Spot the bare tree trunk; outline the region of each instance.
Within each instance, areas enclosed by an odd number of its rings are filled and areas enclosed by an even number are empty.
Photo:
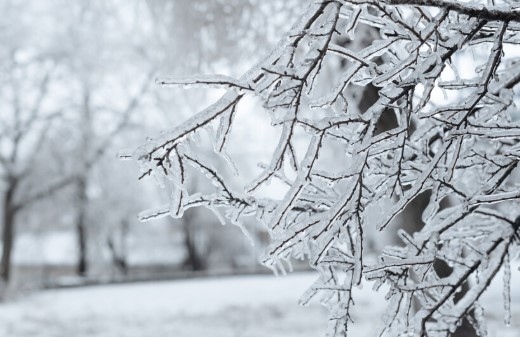
[[[19,181],[15,178],[10,178],[8,182],[8,187],[4,195],[3,210],[3,222],[2,253],[0,269],[0,279],[6,283],[9,282],[11,274],[11,256],[14,245],[15,227],[15,219],[17,211],[17,207],[14,203],[14,195]]]
[[[121,221],[120,240],[120,244],[118,249],[114,239],[114,235],[112,233],[108,235],[107,240],[107,245],[109,249],[111,256],[112,261],[117,271],[126,276],[128,274],[127,251],[127,247],[126,243],[127,239],[127,235],[129,230],[129,223],[128,219],[124,219]]]
[[[88,158],[92,129],[92,120],[90,104],[90,91],[88,87],[84,87],[83,96],[83,104],[81,118],[81,137],[80,150],[82,161],[80,162],[79,175],[77,182],[76,200],[77,204],[77,210],[76,227],[78,250],[78,255],[77,274],[84,277],[88,272],[88,238],[87,217],[88,197],[87,193],[89,164]]]
[[[191,211],[186,211],[182,220],[183,222],[184,245],[186,250],[187,255],[183,263],[183,266],[192,270],[193,271],[199,271],[207,269],[207,262],[205,257],[201,255],[200,250],[195,241],[194,232],[194,222],[193,224],[194,217]]]
[[[78,211],[76,223],[77,242],[78,246],[78,251],[77,274],[80,276],[85,276],[88,271],[88,251],[87,244],[88,236],[87,232],[86,215],[87,194],[86,187],[86,180],[84,177],[80,177],[78,181],[77,188],[77,193]]]

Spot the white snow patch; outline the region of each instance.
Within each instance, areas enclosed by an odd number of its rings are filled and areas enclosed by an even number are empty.
[[[29,296],[21,300],[0,305],[0,336],[21,337],[123,337],[166,336],[193,337],[197,336],[226,337],[234,336],[247,337],[317,337],[326,335],[327,315],[326,310],[316,303],[304,308],[297,306],[298,299],[318,275],[314,273],[299,273],[277,278],[271,275],[219,278],[102,286],[84,288],[44,291]],[[516,265],[512,271],[512,327],[505,327],[503,323],[502,285],[500,275],[482,299],[489,320],[489,336],[516,337],[520,328],[520,293],[518,287],[520,276]],[[354,295],[355,305],[353,316],[355,322],[349,331],[351,336],[372,336],[379,323],[385,307],[381,294],[375,294],[368,283],[361,289],[357,289]]]

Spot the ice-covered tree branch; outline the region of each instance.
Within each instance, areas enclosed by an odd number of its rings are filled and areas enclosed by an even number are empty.
[[[446,0],[345,0],[345,2],[360,4],[384,4],[398,6],[422,6],[439,8],[482,19],[497,21],[509,21],[520,22],[520,6],[511,0],[510,5],[498,6],[485,6],[481,4],[477,4]]]
[[[366,278],[387,292],[388,314],[380,328],[380,335],[448,336],[480,306],[478,300],[498,271],[518,249],[515,239],[518,235],[516,206],[520,197],[514,177],[518,163],[519,112],[517,105],[520,64],[520,32],[516,7],[506,1],[490,7],[447,1],[312,1],[293,27],[270,52],[238,80],[221,76],[213,76],[160,80],[161,84],[229,88],[222,98],[178,127],[146,143],[133,154],[142,166],[143,176],[153,176],[172,193],[169,205],[141,214],[144,220],[167,215],[180,217],[183,209],[198,206],[208,207],[220,217],[220,209],[234,223],[243,227],[242,218],[254,216],[265,225],[273,241],[261,259],[264,264],[278,273],[291,268],[291,259],[305,259],[322,275],[302,298],[304,304],[316,295],[331,310],[328,336],[345,336],[351,321],[350,313],[357,286]],[[274,128],[280,129],[277,145],[258,177],[244,184],[211,167],[209,156],[198,156],[197,135],[204,131],[211,140],[214,152],[232,164],[233,159],[227,153],[237,114],[245,113],[240,103],[248,94],[260,98]],[[430,201],[415,225],[417,231],[410,233],[397,229],[396,221],[413,201],[427,193]],[[367,242],[369,235],[382,235],[390,230],[398,232],[402,244],[384,248],[375,261],[368,259]],[[213,183],[214,192],[188,192],[185,176],[185,167],[193,167]],[[259,196],[258,190],[276,179],[289,186],[283,198]],[[377,91],[377,97],[363,108],[363,93],[369,86]],[[437,269],[439,262],[449,266],[449,276],[441,276]],[[470,317],[476,331],[482,331],[484,322]],[[365,41],[367,28],[374,32],[373,40]],[[395,121],[395,125],[384,124],[390,115]],[[466,293],[459,293],[460,287],[470,287]],[[373,234],[372,227],[383,233]]]

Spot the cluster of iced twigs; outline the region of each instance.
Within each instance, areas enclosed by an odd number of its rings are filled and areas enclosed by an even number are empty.
[[[143,219],[166,215],[181,217],[185,209],[196,206],[208,207],[219,216],[221,209],[233,223],[239,224],[242,217],[254,215],[267,226],[273,240],[262,262],[276,270],[287,268],[290,258],[307,258],[312,266],[321,272],[321,277],[304,296],[303,303],[316,295],[331,309],[329,336],[346,335],[355,286],[360,285],[363,277],[388,286],[388,310],[380,331],[381,335],[448,336],[467,315],[479,333],[486,333],[478,298],[512,253],[517,200],[520,196],[518,185],[511,177],[520,157],[518,113],[514,91],[520,80],[520,20],[511,15],[519,10],[507,2],[489,7],[437,0],[410,1],[320,1],[312,0],[305,12],[270,54],[239,79],[217,76],[159,80],[162,84],[229,87],[222,98],[178,127],[146,143],[133,154],[143,167],[143,176],[152,175],[171,191],[171,204],[142,214]],[[262,98],[274,126],[282,130],[277,146],[263,172],[242,191],[234,191],[207,159],[197,155],[191,141],[201,131],[212,129],[215,152],[232,161],[225,152],[235,115],[240,113],[239,103],[246,94]],[[401,230],[402,247],[387,247],[376,262],[364,262],[364,230],[370,225],[382,230],[396,230],[391,222],[413,199],[427,190],[432,197],[423,214],[424,227],[412,235]],[[186,166],[195,167],[215,185],[215,192],[189,194],[186,185]],[[289,181],[290,187],[283,200],[257,199],[255,192],[270,180],[281,178]],[[359,109],[359,94],[367,84],[377,87],[379,98],[365,110]],[[332,142],[346,164],[335,165],[322,155]],[[366,47],[353,42],[368,29],[378,31],[377,37]],[[395,115],[396,126],[382,131],[375,128],[383,115]],[[378,223],[368,222],[367,208],[385,204]],[[298,154],[295,133],[304,130],[308,136],[305,153]],[[434,267],[435,261],[442,261],[452,269],[449,275],[439,276]],[[327,70],[339,63],[343,63],[340,74],[331,75]],[[440,203],[449,196],[449,207],[440,208]],[[338,43],[347,37],[352,43]]]

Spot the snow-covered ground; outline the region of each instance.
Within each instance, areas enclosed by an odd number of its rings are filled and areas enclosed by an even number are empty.
[[[318,304],[305,309],[296,305],[298,297],[315,278],[313,274],[296,274],[277,278],[270,275],[247,277],[204,279],[105,286],[44,291],[14,302],[0,305],[0,336],[19,337],[84,337],[88,336],[119,337],[139,337],[163,336],[196,337],[269,336],[274,337],[323,336],[326,319],[326,312]]]
[[[0,337],[144,337],[161,336],[184,337],[317,337],[324,336],[327,322],[326,311],[317,304],[302,308],[297,305],[298,298],[315,279],[317,274],[300,273],[278,278],[270,275],[190,280],[90,287],[71,289],[42,291],[19,300],[0,305]],[[507,329],[503,324],[501,285],[496,283],[483,301],[492,309],[487,311],[492,319],[489,329],[490,336],[511,337],[520,337],[520,306],[519,277],[512,280],[513,296],[513,325]],[[379,322],[379,318],[384,308],[381,296],[375,295],[367,285],[356,296],[355,324],[351,336],[361,337],[370,336]],[[515,269],[512,274],[520,274]]]

